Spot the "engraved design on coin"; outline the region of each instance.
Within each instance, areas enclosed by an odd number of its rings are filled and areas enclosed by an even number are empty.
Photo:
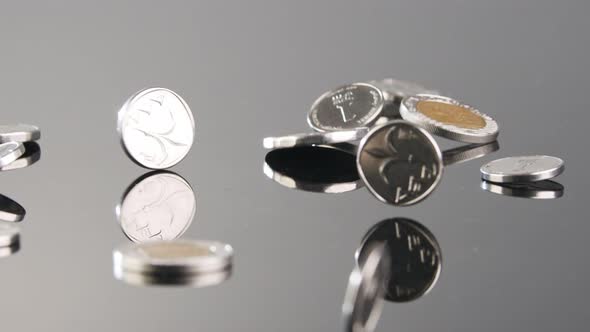
[[[438,184],[442,175],[443,168],[442,155],[438,146],[432,137],[424,130],[415,126],[408,122],[399,120],[390,122],[375,128],[361,141],[357,158],[357,166],[360,174],[372,194],[385,203],[396,205],[411,205],[419,202],[428,196]]]
[[[117,214],[123,231],[129,239],[135,242],[143,242],[153,240],[171,240],[180,237],[188,228],[193,221],[196,210],[196,202],[194,193],[188,182],[176,174],[167,172],[149,173],[135,181],[129,188],[117,210]]]
[[[128,100],[119,113],[119,120],[118,127],[124,149],[133,160],[145,167],[156,169],[163,169],[173,166],[179,162],[188,154],[194,139],[194,120],[191,110],[181,97],[171,90],[160,88],[151,88],[139,92]]]
[[[384,104],[383,94],[380,90],[372,85],[363,83],[355,83],[346,86],[340,87],[332,91],[327,92],[318,98],[312,106],[308,116],[308,123],[313,129],[321,132],[346,130],[367,127],[374,123],[380,115]]]

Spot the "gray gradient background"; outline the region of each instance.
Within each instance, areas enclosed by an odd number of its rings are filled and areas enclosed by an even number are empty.
[[[590,2],[584,1],[253,1],[188,1],[16,2],[4,4],[0,16],[0,87],[2,123],[32,123],[42,127],[42,160],[31,168],[0,174],[1,193],[21,203],[29,211],[22,225],[22,251],[0,260],[1,330],[8,331],[341,331],[340,309],[355,250],[364,232],[381,219],[403,216],[419,221],[437,237],[443,252],[443,269],[439,282],[428,295],[412,303],[386,305],[377,331],[579,331],[588,328],[588,281],[588,146],[590,62]],[[497,119],[501,127],[501,151],[477,161],[448,168],[439,187],[429,199],[414,207],[398,208],[381,204],[364,189],[341,195],[312,194],[285,188],[264,177],[262,137],[306,131],[305,112],[319,94],[340,84],[390,76],[418,82],[474,104]],[[197,191],[197,217],[185,237],[223,240],[235,246],[236,258],[233,279],[221,285],[206,289],[130,287],[112,278],[112,248],[127,241],[116,223],[114,208],[127,185],[146,172],[127,159],[120,148],[116,131],[116,111],[128,96],[144,86],[164,86],[179,92],[193,108],[197,124],[196,144],[187,159],[173,169],[187,179]],[[479,189],[478,166],[494,157],[539,153],[561,156],[567,163],[567,171],[557,180],[566,186],[565,196],[559,200],[538,201],[494,195]]]

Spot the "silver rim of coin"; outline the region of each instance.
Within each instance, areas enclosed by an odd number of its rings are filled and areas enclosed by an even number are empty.
[[[471,144],[443,151],[443,161],[445,166],[453,165],[458,164],[465,162],[474,160],[485,156],[499,150],[499,144],[496,140],[494,142],[482,144]]]
[[[25,151],[24,144],[17,142],[8,142],[0,144],[0,167],[4,167],[10,164],[15,161],[23,155]]]
[[[23,220],[26,214],[26,210],[20,204],[6,196],[0,194],[0,221],[11,222],[19,222]]]
[[[471,143],[486,143],[491,142],[497,139],[499,132],[499,127],[495,120],[480,111],[474,107],[460,102],[451,98],[437,95],[419,94],[420,95],[411,96],[403,99],[400,108],[400,114],[403,119],[414,123],[424,128],[433,134],[453,140]],[[475,129],[459,127],[455,125],[444,123],[431,118],[421,113],[417,108],[417,104],[423,101],[428,101],[457,106],[467,110],[482,118],[485,124],[482,128]]]
[[[161,88],[150,88],[139,91],[129,98],[118,113],[118,129],[123,149],[130,158],[140,166],[153,169],[164,169],[174,166],[183,160],[189,152],[193,144],[195,132],[195,124],[192,112],[186,102],[177,94],[169,89]]]
[[[0,247],[9,247],[13,246],[19,242],[19,235],[20,231],[18,227],[8,224],[4,223],[0,223]]]
[[[145,274],[125,271],[118,266],[115,266],[113,271],[116,279],[120,280],[132,285],[139,286],[189,286],[195,288],[203,288],[218,285],[224,282],[230,278],[233,270],[231,268],[219,271],[190,275],[172,275],[164,274],[160,275],[156,274]]]
[[[40,139],[41,135],[39,128],[35,126],[26,124],[15,124],[13,125],[0,125],[0,143],[11,142],[24,142],[35,141]]]
[[[325,145],[331,145],[341,143],[348,143],[361,140],[367,133],[369,128],[360,128],[362,129],[351,130],[320,133],[319,132],[313,133],[297,134],[279,137],[270,137],[264,138],[263,143],[264,148],[269,149],[289,148],[293,147],[302,146]]]
[[[115,270],[120,269],[130,273],[154,274],[163,273],[168,273],[174,275],[185,275],[205,273],[220,271],[229,268],[232,264],[233,254],[233,250],[231,246],[220,242],[199,240],[198,241],[180,240],[172,241],[154,241],[124,246],[114,250],[113,255],[113,259]]]
[[[534,155],[530,156],[516,156],[499,159],[492,161],[481,167],[480,171],[483,180],[500,183],[528,182],[532,182],[544,180],[556,177],[564,171],[564,161],[556,157],[541,155]]]
[[[181,237],[190,226],[196,213],[196,201],[194,191],[188,182],[176,173],[165,171],[154,171],[141,176],[129,186],[116,210],[117,219],[125,235],[134,242],[143,242],[157,240],[172,240]]]
[[[506,196],[519,197],[533,199],[554,199],[562,197],[564,193],[564,186],[558,183],[550,180],[546,180],[529,183],[494,183],[483,180],[481,182],[481,188],[486,191],[497,194]]]
[[[383,244],[379,244],[372,248],[366,259],[361,266],[357,264],[350,275],[342,308],[343,317],[345,326],[345,331],[356,332],[370,332],[374,330],[378,322],[381,315],[385,290],[384,284],[389,272],[389,258]]]
[[[384,203],[401,206],[413,205],[421,201],[431,194],[438,185],[442,177],[444,167],[441,150],[432,136],[425,130],[407,121],[401,120],[395,120],[379,126],[375,127],[361,140],[357,155],[357,166],[360,176],[371,193],[378,199]]]
[[[336,88],[321,95],[313,104],[308,114],[308,124],[315,130],[321,132],[340,131],[344,130],[357,129],[371,126],[381,115],[385,102],[382,90],[368,83],[354,83]]]
[[[13,162],[7,165],[0,167],[0,171],[6,171],[19,169],[28,167],[40,160],[41,152],[39,144],[35,142],[27,142],[23,143],[25,150],[22,156]]]

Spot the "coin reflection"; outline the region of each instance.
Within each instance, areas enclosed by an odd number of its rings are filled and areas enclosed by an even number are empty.
[[[129,186],[116,210],[117,218],[124,233],[132,242],[142,242],[152,240],[170,240],[178,238],[188,229],[194,218],[196,211],[196,201],[194,192],[189,183],[176,173],[165,171],[154,171],[146,174],[137,179]]]
[[[0,171],[5,171],[19,169],[31,166],[35,163],[40,160],[41,156],[41,149],[38,143],[34,142],[24,142],[25,151],[23,155],[13,162],[0,168]]]
[[[555,199],[563,196],[564,192],[564,186],[561,184],[554,181],[548,180],[526,183],[495,183],[482,180],[481,184],[481,188],[486,191],[501,195],[534,199]]]
[[[272,150],[266,156],[263,170],[266,175],[278,183],[288,188],[321,193],[341,193],[355,190],[363,186],[362,182],[356,169],[354,152],[356,148],[353,144],[346,144],[298,147]]]
[[[386,292],[385,299],[392,302],[407,302],[415,300],[428,293],[434,286],[440,274],[442,266],[442,257],[441,250],[436,239],[429,230],[419,223],[413,220],[405,218],[393,218],[381,221],[372,227],[364,237],[361,244],[356,253],[357,262],[362,265],[368,254],[367,250],[377,243],[385,243],[390,255],[391,265],[389,276],[386,280]]]

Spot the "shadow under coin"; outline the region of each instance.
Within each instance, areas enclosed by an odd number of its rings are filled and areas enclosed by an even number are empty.
[[[564,186],[561,184],[554,181],[548,180],[526,183],[495,183],[482,180],[481,183],[481,188],[486,191],[501,195],[525,198],[534,199],[555,199],[563,196],[564,192]]]

